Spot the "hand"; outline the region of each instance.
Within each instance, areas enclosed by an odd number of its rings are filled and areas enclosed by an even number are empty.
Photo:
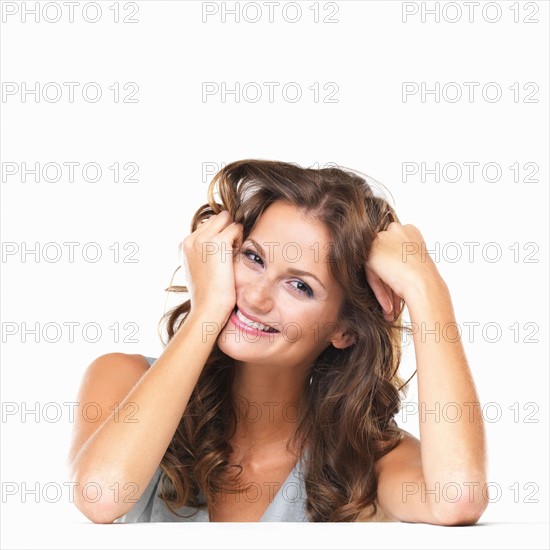
[[[423,281],[433,277],[440,277],[435,264],[427,252],[424,240],[419,230],[411,224],[403,225],[393,222],[388,225],[387,229],[378,233],[373,242],[366,265],[366,274],[368,283],[384,311],[384,318],[390,322],[396,320],[403,299],[407,304],[409,294]]]
[[[182,263],[187,276],[187,285],[190,295],[192,311],[198,311],[221,318],[227,322],[236,302],[233,258],[235,253],[236,243],[241,243],[243,226],[233,222],[228,212],[225,210],[201,223],[194,232],[184,238],[182,245],[183,255]]]

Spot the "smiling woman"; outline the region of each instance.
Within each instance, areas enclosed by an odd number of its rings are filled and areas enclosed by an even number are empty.
[[[415,226],[402,226],[391,206],[356,172],[339,168],[305,169],[293,164],[260,159],[233,162],[216,174],[208,190],[208,202],[196,211],[182,249],[189,285],[166,290],[189,293],[189,298],[164,316],[168,340],[160,358],[104,356],[92,364],[81,391],[80,402],[102,399],[120,414],[129,403],[139,406],[138,423],[121,425],[111,416],[94,432],[77,425],[70,459],[74,482],[97,482],[103,487],[134,485],[133,499],[122,501],[107,497],[91,504],[82,498],[75,503],[92,521],[413,521],[451,525],[475,523],[485,508],[480,491],[470,491],[467,499],[426,498],[427,490],[437,484],[473,482],[483,488],[485,456],[482,418],[445,425],[429,421],[421,425],[421,442],[399,428],[395,420],[406,385],[399,375],[403,306],[408,305],[412,322],[450,322],[454,320],[449,294],[431,259],[410,253],[404,262],[402,250],[422,250],[423,238]],[[420,397],[425,403],[478,401],[459,339],[435,344],[414,337]],[[109,397],[101,397],[107,377],[112,387]]]

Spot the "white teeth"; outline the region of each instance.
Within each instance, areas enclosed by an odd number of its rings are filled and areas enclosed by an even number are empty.
[[[264,331],[268,331],[270,327],[269,327],[258,322],[253,321],[249,319],[242,314],[239,309],[237,309],[236,314],[240,321],[242,322],[248,326]]]

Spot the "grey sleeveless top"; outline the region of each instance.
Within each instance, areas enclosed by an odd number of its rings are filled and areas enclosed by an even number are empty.
[[[120,518],[116,519],[114,523],[165,522],[209,522],[209,515],[207,509],[202,509],[184,506],[177,510],[178,514],[189,516],[196,512],[192,517],[180,517],[172,512],[160,497],[160,477],[162,472],[159,465],[150,482],[140,498],[129,512]],[[275,496],[259,521],[264,522],[272,521],[279,522],[309,522],[306,512],[307,498],[303,476],[303,459],[301,458],[290,473],[284,483],[275,494]],[[199,495],[200,502],[206,502],[202,489]],[[150,365],[157,359],[145,357]]]

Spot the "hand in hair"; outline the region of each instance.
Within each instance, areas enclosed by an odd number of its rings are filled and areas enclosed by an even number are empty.
[[[434,262],[426,250],[426,244],[419,230],[411,224],[403,225],[392,221],[385,230],[379,232],[373,242],[366,265],[367,280],[376,297],[383,309],[385,318],[390,322],[395,320],[400,313],[402,299],[407,303],[410,293],[419,288],[421,283],[437,278],[441,279]]]

